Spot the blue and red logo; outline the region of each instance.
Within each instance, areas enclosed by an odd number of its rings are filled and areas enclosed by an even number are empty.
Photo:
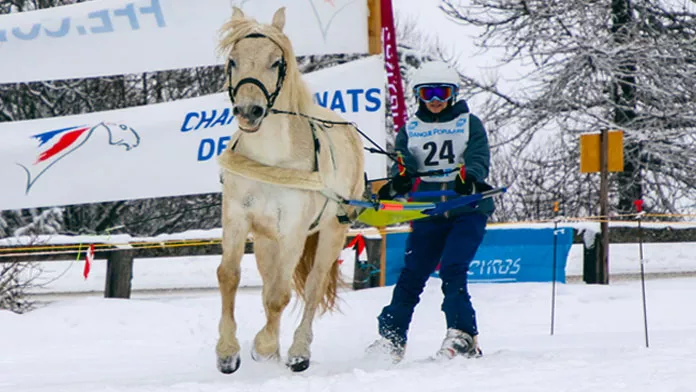
[[[16,163],[26,171],[27,179],[25,193],[28,193],[39,178],[61,160],[81,148],[98,132],[105,132],[108,137],[108,145],[113,146],[122,146],[128,151],[140,145],[140,136],[135,130],[124,124],[102,122],[93,126],[84,125],[58,129],[34,135],[30,137],[37,140],[39,152],[34,162],[29,164]]]

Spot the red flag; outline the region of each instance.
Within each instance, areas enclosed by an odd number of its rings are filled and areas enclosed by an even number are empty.
[[[87,279],[91,269],[91,265],[94,259],[94,251],[95,247],[94,244],[91,244],[86,254],[85,261],[85,263],[83,273],[84,278]]]
[[[639,199],[634,201],[634,205],[636,209],[636,211],[640,213],[641,212],[643,211],[643,200],[642,200]]]
[[[393,13],[393,9],[391,0],[381,0],[381,8],[382,42],[387,76],[390,107],[393,119],[394,131],[397,132],[406,122],[408,118],[408,114],[406,106],[397,52],[396,35]]]
[[[344,249],[356,248],[358,255],[358,262],[367,262],[366,246],[364,238],[361,234],[357,234],[354,238]],[[343,260],[339,258],[339,264],[343,262]]]

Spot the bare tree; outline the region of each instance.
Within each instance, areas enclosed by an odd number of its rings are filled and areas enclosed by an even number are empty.
[[[568,151],[577,150],[578,133],[605,129],[625,130],[625,172],[617,176],[616,204],[620,212],[630,211],[634,199],[646,198],[649,209],[674,213],[691,210],[696,196],[696,157],[692,153],[696,123],[696,93],[692,87],[696,81],[696,14],[686,1],[679,6],[669,6],[664,3],[645,0],[622,0],[579,2],[537,0],[511,1],[470,0],[467,5],[455,0],[442,0],[441,9],[456,21],[483,27],[479,43],[483,48],[505,50],[504,63],[527,64],[530,70],[516,96],[507,95],[494,85],[474,84],[490,92],[500,104],[499,119],[494,121],[505,125],[506,119],[515,119],[516,125],[507,124],[518,155],[535,147],[534,134],[556,128]],[[558,166],[561,173],[577,172],[577,160]],[[558,155],[554,153],[538,163],[551,165]]]
[[[18,313],[22,313],[32,309],[34,304],[31,298],[27,295],[30,288],[34,287],[34,279],[37,275],[36,265],[34,263],[22,262],[0,262],[0,310],[9,310]]]

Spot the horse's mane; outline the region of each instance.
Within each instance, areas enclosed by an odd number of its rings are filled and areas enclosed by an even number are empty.
[[[287,110],[299,112],[306,112],[313,103],[312,96],[310,91],[305,83],[299,70],[292,45],[288,37],[280,30],[274,26],[270,25],[260,24],[253,18],[233,18],[226,22],[220,29],[220,33],[221,37],[218,46],[219,53],[227,58],[233,49],[236,42],[250,34],[256,33],[265,35],[282,48],[287,66],[285,81],[279,99],[285,95],[286,99]],[[225,72],[227,76],[229,71],[225,64]]]

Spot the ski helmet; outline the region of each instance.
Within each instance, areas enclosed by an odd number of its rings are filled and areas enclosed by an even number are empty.
[[[420,85],[433,84],[451,84],[457,89],[460,81],[458,73],[446,63],[441,61],[430,61],[432,62],[423,63],[413,74],[411,83],[414,89]]]

